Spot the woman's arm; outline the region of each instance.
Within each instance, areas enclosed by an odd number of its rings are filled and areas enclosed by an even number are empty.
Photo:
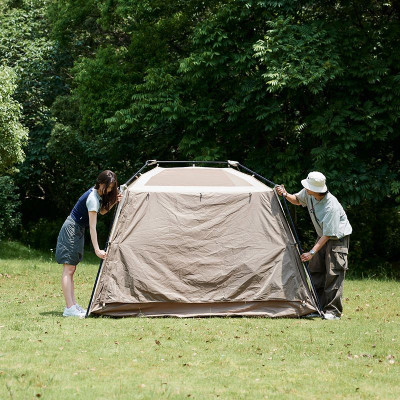
[[[89,211],[89,224],[91,240],[96,254],[99,258],[104,259],[106,256],[106,252],[102,250],[100,250],[98,243],[96,227],[97,223],[97,213],[94,211]]]
[[[99,212],[102,216],[103,215],[105,214],[113,208],[115,204],[116,204],[121,200],[123,195],[120,192],[117,196],[117,199],[115,203],[111,206],[109,210],[104,210],[106,209],[101,208]]]

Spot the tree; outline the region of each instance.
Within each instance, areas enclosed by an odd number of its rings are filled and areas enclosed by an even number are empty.
[[[22,106],[16,101],[12,97],[16,88],[16,76],[12,69],[4,66],[0,66],[0,173],[5,173],[13,171],[15,164],[23,161],[24,157],[23,146],[26,142],[28,134],[27,130],[20,122]]]
[[[383,257],[383,247],[373,238],[385,236],[390,249],[384,257],[393,261],[400,250],[392,236],[400,215],[396,211],[383,235],[378,221],[398,208],[400,187],[400,139],[398,125],[400,113],[400,10],[396,2],[380,2],[364,0],[358,2],[292,1],[215,0],[93,1],[60,0],[51,2],[44,19],[51,28],[51,41],[48,35],[48,27],[34,19],[35,27],[51,51],[37,53],[41,72],[33,80],[47,95],[39,98],[47,113],[37,114],[38,108],[29,109],[26,115],[41,123],[29,125],[33,146],[28,152],[29,168],[40,173],[41,196],[60,207],[56,194],[52,193],[51,179],[74,199],[102,168],[113,168],[123,181],[143,160],[157,158],[238,159],[276,182],[284,182],[290,191],[299,190],[299,182],[310,170],[320,170],[328,176],[329,187],[347,208],[351,220],[356,224],[352,242],[359,260],[370,260],[371,266]],[[60,72],[60,86],[55,84],[48,72]],[[33,49],[41,48],[37,39],[28,36]],[[61,209],[68,210],[68,200],[63,199]],[[303,229],[305,239],[311,237],[310,231]],[[299,221],[306,220],[300,210]]]
[[[25,158],[17,167],[19,171],[13,178],[20,194],[24,201],[22,205],[23,215],[30,219],[44,215],[55,209],[51,204],[57,204],[57,192],[54,187],[54,183],[61,174],[54,166],[46,147],[54,121],[50,113],[50,108],[55,98],[66,90],[65,81],[61,73],[64,67],[67,71],[70,61],[59,49],[57,43],[49,38],[49,24],[46,15],[48,0],[24,0],[3,2],[3,10],[0,16],[0,62],[14,71],[16,88],[13,97],[22,107],[20,118],[21,122],[29,131],[29,141],[24,143]]]
[[[18,198],[12,177],[4,174],[9,174],[16,171],[14,165],[23,161],[24,155],[22,148],[27,139],[28,131],[20,122],[21,114],[21,105],[12,98],[16,87],[15,83],[16,76],[12,69],[4,66],[0,66],[0,175],[0,203],[2,206],[2,211],[0,215],[0,238],[2,238],[5,234],[18,225],[20,218],[18,207],[20,203]]]

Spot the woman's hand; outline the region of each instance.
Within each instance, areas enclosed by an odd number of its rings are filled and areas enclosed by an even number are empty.
[[[103,250],[99,250],[101,249],[97,250],[96,249],[95,253],[99,258],[104,259],[106,258],[106,254],[108,254]]]

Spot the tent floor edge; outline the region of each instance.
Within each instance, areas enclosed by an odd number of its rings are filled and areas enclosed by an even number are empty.
[[[190,317],[226,317],[230,316],[257,317],[280,318],[298,318],[317,311],[315,307],[311,304],[303,304],[299,301],[277,300],[271,300],[269,301],[229,302],[199,303],[154,302],[152,303],[107,303],[103,305],[94,305],[91,315],[96,315],[122,317],[177,317],[181,318]]]

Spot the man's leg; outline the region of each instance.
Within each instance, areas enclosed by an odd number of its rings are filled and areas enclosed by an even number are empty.
[[[348,236],[340,240],[331,240],[327,243],[327,247],[325,260],[327,273],[326,274],[324,297],[324,311],[332,314],[338,317],[340,317],[343,311],[342,298],[344,282],[346,271],[348,268],[348,264],[347,260],[349,244],[349,236]]]

